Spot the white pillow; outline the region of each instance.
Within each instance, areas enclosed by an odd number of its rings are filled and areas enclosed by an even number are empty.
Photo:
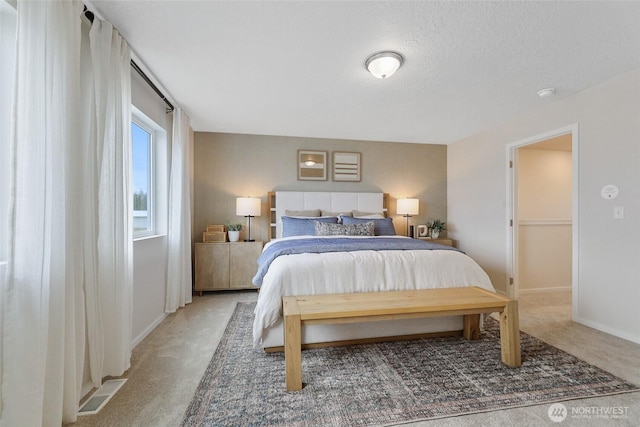
[[[375,219],[384,219],[385,217],[383,213],[377,213],[363,212],[355,210],[353,212],[353,216],[354,218]]]

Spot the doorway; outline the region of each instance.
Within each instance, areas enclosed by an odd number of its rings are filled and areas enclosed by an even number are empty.
[[[578,289],[577,265],[578,253],[577,237],[578,161],[578,126],[574,125],[512,143],[507,146],[508,163],[508,251],[508,295],[516,299],[521,292],[535,292],[553,290],[567,290],[572,292],[573,308],[575,313]]]

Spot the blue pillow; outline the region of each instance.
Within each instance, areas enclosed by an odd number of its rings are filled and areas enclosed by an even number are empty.
[[[315,236],[316,233],[315,228],[315,222],[333,223],[337,223],[338,217],[322,217],[298,218],[286,216],[281,216],[282,224],[282,237],[301,236]]]
[[[347,217],[342,217],[342,224],[360,224],[372,221],[374,222],[374,232],[376,236],[392,236],[396,235],[395,229],[393,225],[392,218],[376,219],[357,218]]]

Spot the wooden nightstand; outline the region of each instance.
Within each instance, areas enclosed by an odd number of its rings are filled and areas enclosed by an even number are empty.
[[[195,283],[194,290],[202,295],[202,291],[211,291],[237,289],[257,289],[252,285],[251,281],[257,270],[257,260],[261,253],[263,246],[263,241],[253,242],[195,243]]]
[[[435,243],[454,247],[455,246],[452,239],[444,238],[438,238],[434,239],[429,237],[419,237],[420,240],[423,240]]]

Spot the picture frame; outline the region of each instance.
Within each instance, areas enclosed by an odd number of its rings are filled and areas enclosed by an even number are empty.
[[[361,153],[357,152],[332,152],[333,162],[333,181],[340,181],[361,182]]]
[[[297,161],[298,180],[324,181],[328,179],[327,164],[328,151],[298,150]]]

